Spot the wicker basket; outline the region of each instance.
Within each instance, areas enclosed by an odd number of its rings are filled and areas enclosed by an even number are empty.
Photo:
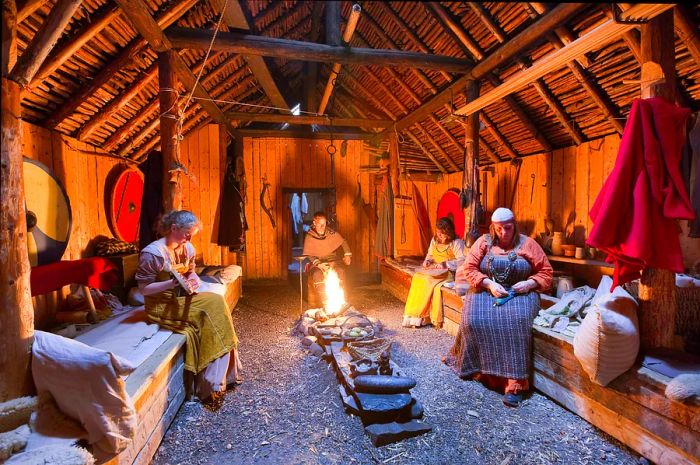
[[[382,354],[385,353],[390,356],[391,347],[392,341],[382,338],[376,338],[368,341],[356,341],[347,343],[347,349],[353,360],[368,359],[374,362],[378,362]]]

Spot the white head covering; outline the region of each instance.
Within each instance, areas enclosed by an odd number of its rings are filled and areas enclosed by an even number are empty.
[[[492,215],[491,220],[493,222],[503,222],[510,221],[514,220],[514,215],[512,211],[508,208],[500,207],[495,210]]]

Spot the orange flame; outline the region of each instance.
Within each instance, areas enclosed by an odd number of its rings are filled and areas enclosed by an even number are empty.
[[[325,305],[326,313],[330,316],[337,314],[345,304],[345,296],[344,291],[340,284],[340,280],[337,273],[331,269],[325,274],[325,290],[327,299]]]

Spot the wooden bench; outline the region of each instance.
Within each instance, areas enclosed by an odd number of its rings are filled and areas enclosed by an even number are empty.
[[[591,382],[573,353],[573,339],[537,326],[533,326],[534,347],[533,352],[533,387],[649,459],[660,465],[700,464],[700,407],[683,404],[667,398],[663,393],[670,379],[638,365],[604,387]],[[404,301],[411,283],[411,275],[405,270],[384,262],[380,269],[383,287],[396,297]],[[442,329],[455,336],[459,330],[463,304],[462,298],[453,290],[442,287],[444,321]]]

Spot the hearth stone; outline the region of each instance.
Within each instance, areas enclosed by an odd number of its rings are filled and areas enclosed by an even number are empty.
[[[317,337],[313,336],[305,336],[302,340],[302,345],[308,347],[315,343],[317,343]]]
[[[319,357],[325,354],[325,350],[318,344],[314,343],[309,346],[309,348],[310,352],[314,355],[318,357]]]
[[[415,387],[416,383],[414,379],[407,377],[403,377],[383,375],[360,375],[354,378],[354,387],[357,392],[381,394],[408,393],[411,388]]]
[[[411,404],[412,400],[412,396],[408,393],[390,394],[379,394],[359,393],[358,391],[357,396],[359,400],[361,408],[363,412],[382,413],[395,413]]]
[[[396,423],[396,422],[381,424],[373,424],[366,427],[366,431],[369,435],[374,446],[378,447],[430,432],[432,429],[429,425],[415,420],[405,423]]]

